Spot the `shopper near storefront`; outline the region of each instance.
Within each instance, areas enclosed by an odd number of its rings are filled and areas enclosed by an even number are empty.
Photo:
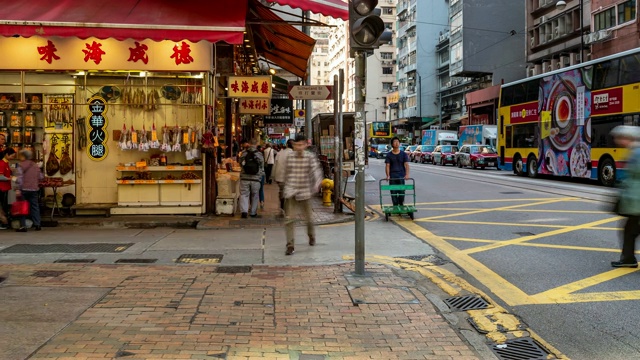
[[[286,178],[287,163],[287,159],[293,151],[293,139],[288,139],[285,149],[279,151],[277,154],[273,171],[273,176],[275,180],[279,187],[279,192],[280,208],[283,214],[285,213],[285,207],[284,190]]]
[[[286,213],[286,238],[287,242],[285,255],[292,255],[294,252],[294,234],[295,214],[302,210],[307,226],[307,233],[309,240],[309,245],[313,247],[316,243],[314,225],[312,219],[311,197],[319,190],[322,179],[322,170],[316,157],[316,155],[306,150],[309,145],[305,136],[301,134],[297,136],[293,145],[294,152],[287,156],[286,169],[286,178],[284,192]]]
[[[247,149],[243,151],[239,162],[241,166],[240,185],[240,203],[241,217],[246,219],[249,214],[252,217],[257,217],[257,209],[260,199],[259,194],[262,180],[264,176],[264,158],[257,148],[258,142],[254,138]]]
[[[10,210],[8,202],[8,195],[11,188],[11,180],[12,174],[10,166],[10,161],[15,158],[16,154],[15,150],[12,148],[8,148],[3,152],[3,157],[0,161],[0,230],[4,230],[9,228],[9,222],[8,217],[10,213]]]
[[[33,160],[33,153],[28,150],[22,150],[19,154],[20,163],[17,169],[16,196],[21,197],[30,203],[30,214],[35,231],[41,230],[40,212],[39,205],[39,181],[43,179],[43,175],[39,167]],[[22,216],[20,220],[20,228],[16,230],[19,232],[27,232],[26,223],[26,216]]]
[[[277,153],[276,149],[269,144],[266,144],[266,147],[264,151],[265,165],[265,184],[272,184],[272,171],[274,166]]]

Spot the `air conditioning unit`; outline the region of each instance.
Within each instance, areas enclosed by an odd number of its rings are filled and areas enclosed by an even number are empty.
[[[601,34],[599,36],[599,41],[604,41],[609,39],[613,33],[611,29],[604,29],[606,30],[601,30],[597,32]]]
[[[393,4],[393,0],[387,0],[388,5],[389,4]]]
[[[549,62],[550,61],[543,61],[542,66],[542,72],[546,72],[551,71],[551,66]]]
[[[561,56],[560,59],[560,67],[567,67],[571,65],[570,63],[569,56]]]
[[[530,40],[530,47],[534,47],[535,45],[535,37],[531,37]]]
[[[569,56],[569,63],[571,66],[574,65],[578,64],[580,61],[580,55],[577,53],[570,53]]]
[[[554,30],[554,37],[557,38],[560,36],[559,27],[555,27]]]
[[[543,23],[547,21],[548,20],[547,16],[542,16],[540,19],[540,23]]]
[[[451,81],[447,81],[449,82],[446,82],[445,86],[447,87],[451,87],[452,84]]]
[[[395,60],[392,60],[392,64],[394,65],[397,64],[397,60],[393,59]]]
[[[455,105],[455,109],[460,109],[461,107],[461,103],[458,101],[456,101]]]

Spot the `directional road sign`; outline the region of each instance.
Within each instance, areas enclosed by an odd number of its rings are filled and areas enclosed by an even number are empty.
[[[308,86],[297,85],[293,86],[289,86],[289,98],[293,100],[332,100],[333,86],[321,85],[312,85]]]

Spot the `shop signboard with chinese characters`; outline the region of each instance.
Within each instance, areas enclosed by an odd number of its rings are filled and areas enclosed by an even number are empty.
[[[94,96],[89,101],[88,109],[90,114],[88,118],[88,125],[90,129],[89,134],[89,138],[90,144],[87,148],[87,153],[90,159],[96,161],[102,161],[108,156],[107,135],[106,101],[102,98],[98,96]]]
[[[229,76],[227,91],[228,97],[237,98],[255,98],[268,99],[272,97],[272,87],[271,76]]]
[[[271,99],[271,109],[270,114],[263,117],[265,124],[293,124],[294,110],[293,101],[288,99]]]
[[[125,40],[86,38],[88,39],[32,36],[28,38],[0,37],[0,53],[12,55],[4,57],[2,67],[6,70],[105,70],[178,71],[207,71],[211,69],[212,44],[205,41],[195,43],[187,41],[161,41],[141,40],[137,41],[132,39]]]
[[[239,100],[239,108],[240,114],[269,115],[271,107],[270,99],[254,99],[248,98],[250,99],[243,99]]]

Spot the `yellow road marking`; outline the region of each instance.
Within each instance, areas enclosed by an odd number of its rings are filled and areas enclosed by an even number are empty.
[[[564,213],[587,214],[611,214],[610,212],[604,211],[589,211],[577,210],[545,209],[506,209],[499,208],[491,210],[498,211],[519,212],[523,212],[527,213],[529,212],[534,213],[538,212],[549,213]],[[477,208],[417,208],[417,210],[428,211],[465,211],[480,210]]]
[[[535,198],[503,199],[488,199],[466,200],[454,201],[432,202],[428,202],[416,203],[416,206],[429,205],[443,205],[454,204],[477,203],[502,202],[512,202],[535,201],[544,201],[552,199],[559,199],[557,198],[553,198],[547,197],[549,198]],[[569,198],[561,198],[564,199],[570,199],[576,201],[580,201],[583,199]]]
[[[530,298],[530,296],[503,278],[480,262],[461,252],[459,249],[415,223],[411,221],[403,220],[405,221],[395,221],[398,225],[437,249],[476,279],[481,279],[482,283],[507,303],[512,306],[536,303],[535,300]]]
[[[566,233],[599,225],[619,220],[622,217],[616,216],[616,217],[604,219],[588,223],[573,226],[569,226],[561,229],[554,230],[531,236],[526,236],[513,240],[503,241],[499,243],[488,245],[462,251],[466,254],[471,254],[499,248],[515,244],[522,243],[532,240]]]
[[[530,243],[526,242],[528,243],[514,244],[514,246],[526,246],[530,247],[553,248],[571,250],[591,251],[602,252],[611,252],[616,253],[620,252],[620,249],[608,248],[588,247],[568,245],[563,245],[540,243]],[[475,242],[480,243],[496,243],[505,240],[497,240],[477,239],[471,238],[449,237],[443,237],[444,240],[451,241]],[[640,254],[640,250],[635,252]]]
[[[419,219],[415,219],[416,222],[432,222],[443,223],[464,224],[487,225],[507,226],[524,227],[535,227],[558,228],[566,228],[566,225],[553,225],[537,224],[507,223],[495,222],[473,221],[469,221],[447,220],[431,220],[428,218],[423,218]]]
[[[457,216],[470,215],[483,213],[492,212],[496,210],[506,210],[537,205],[541,205],[555,203],[562,201],[571,201],[572,198],[557,198],[549,200],[536,202],[537,203],[530,203],[522,204],[507,206],[495,209],[493,208],[483,209],[471,211],[452,214],[449,214],[424,218],[425,220],[429,220],[445,218]]]
[[[559,299],[565,298],[569,294],[585,289],[589,287],[603,283],[637,271],[639,269],[622,268],[618,268],[583,279],[531,296],[541,301],[550,302],[555,302]],[[573,294],[576,295],[587,295],[585,294]]]

